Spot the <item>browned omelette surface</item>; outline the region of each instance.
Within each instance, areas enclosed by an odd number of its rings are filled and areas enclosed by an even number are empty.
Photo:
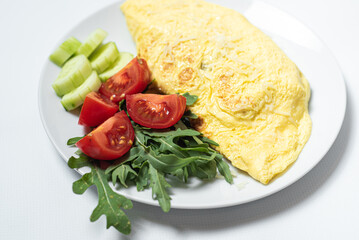
[[[239,12],[200,0],[127,0],[121,7],[127,21],[128,27],[137,45],[138,55],[146,59],[158,87],[166,94],[187,92],[199,96],[199,100],[189,109],[201,118],[195,127],[207,137],[219,143],[217,149],[229,159],[234,166],[244,171],[266,185],[274,176],[283,171],[296,160],[308,139],[311,131],[311,121],[308,112],[308,102],[310,95],[309,84],[298,68],[270,38],[250,23]]]

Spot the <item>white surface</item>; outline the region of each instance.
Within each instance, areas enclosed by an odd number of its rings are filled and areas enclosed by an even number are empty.
[[[359,222],[359,183],[357,179],[359,164],[359,130],[357,125],[359,113],[359,75],[358,71],[359,35],[359,2],[355,0],[319,1],[302,0],[290,1],[281,0],[265,1],[289,13],[308,26],[323,40],[334,54],[343,71],[348,90],[347,111],[343,126],[339,135],[333,146],[321,162],[303,178],[289,187],[269,197],[244,205],[216,210],[173,210],[166,214],[156,207],[135,203],[133,208],[128,214],[133,224],[133,233],[128,237],[123,236],[113,229],[106,230],[104,217],[94,223],[89,222],[89,217],[97,202],[96,194],[93,189],[81,196],[73,194],[71,188],[72,183],[80,176],[66,166],[60,156],[52,146],[41,124],[37,102],[37,90],[42,64],[59,39],[84,17],[115,1],[76,0],[48,1],[43,0],[25,1],[9,1],[5,0],[0,2],[1,55],[0,64],[3,75],[1,80],[0,105],[2,112],[0,120],[0,143],[2,170],[0,177],[0,239],[240,239],[358,239],[357,223]]]
[[[172,194],[171,208],[196,209],[215,208],[227,206],[232,206],[253,201],[275,193],[293,183],[303,176],[315,166],[328,151],[340,130],[345,112],[346,99],[345,84],[340,69],[332,55],[323,43],[306,27],[289,15],[266,3],[256,0],[244,0],[240,2],[233,0],[212,1],[230,7],[244,14],[253,23],[268,34],[299,67],[310,82],[312,94],[309,110],[313,124],[311,137],[295,163],[284,174],[267,185],[262,184],[245,174],[241,173],[234,180],[234,184],[230,185],[222,179],[206,184],[197,179],[191,179],[190,185],[177,183],[180,186],[171,188]],[[59,98],[52,89],[51,85],[61,70],[47,59],[44,64],[39,86],[39,109],[48,135],[63,158],[67,161],[73,154],[76,149],[67,147],[66,140],[75,136],[83,136],[85,127],[78,125],[78,114],[66,112],[60,102]],[[119,46],[121,51],[131,51],[135,56],[136,52],[134,43],[128,30],[124,16],[118,8],[119,3],[114,3],[96,12],[75,26],[62,38],[60,43],[72,35],[82,40],[95,29],[101,27],[109,33],[109,38],[105,41],[115,41]],[[133,200],[140,202],[158,206],[158,202],[152,199],[151,191],[138,192],[135,186],[128,189],[121,189],[121,194]],[[238,190],[238,184],[245,185],[242,190]]]

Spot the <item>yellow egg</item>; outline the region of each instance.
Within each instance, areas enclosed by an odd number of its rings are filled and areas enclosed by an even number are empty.
[[[120,7],[125,15],[128,27],[136,43],[138,55],[146,59],[158,88],[168,94],[189,92],[200,97],[195,105],[189,109],[200,117],[194,124],[195,128],[211,139],[219,143],[217,149],[236,167],[246,172],[255,179],[266,184],[276,175],[282,172],[297,159],[311,133],[311,121],[308,111],[308,101],[310,97],[310,88],[308,82],[298,68],[270,38],[246,20],[246,18],[236,11],[200,0],[128,0]]]

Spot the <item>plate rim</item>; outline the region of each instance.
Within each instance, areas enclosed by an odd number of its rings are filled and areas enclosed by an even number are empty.
[[[241,205],[247,203],[256,201],[265,198],[289,187],[296,182],[304,177],[317,166],[319,162],[323,160],[326,155],[333,146],[343,126],[343,124],[347,110],[347,88],[343,72],[337,59],[324,41],[308,26],[289,13],[274,5],[258,0],[249,0],[251,3],[256,2],[261,2],[287,14],[292,18],[296,20],[307,29],[319,40],[325,51],[334,60],[338,77],[337,81],[343,84],[343,107],[340,113],[340,121],[338,121],[338,128],[335,129],[335,133],[329,142],[328,146],[317,159],[317,160],[310,168],[306,168],[298,177],[292,179],[284,184],[280,185],[268,192],[263,194],[259,194],[251,198],[249,198],[243,201],[229,202],[218,204],[207,204],[202,206],[194,205],[192,206],[184,204],[185,205],[178,204],[172,205],[171,201],[171,208],[176,209],[215,209]],[[55,138],[51,132],[48,125],[45,120],[43,107],[41,103],[41,89],[44,79],[48,57],[43,64],[38,85],[38,107],[41,121],[46,133],[49,138],[51,143],[55,148],[57,152],[67,164],[68,159],[63,151],[61,151],[60,146],[56,144]],[[108,4],[97,10],[91,13],[75,24],[63,34],[59,41],[53,46],[58,46],[65,37],[70,35],[71,31],[81,25],[100,12],[105,10],[110,7],[118,7],[126,0],[122,0],[118,2]],[[152,199],[142,198],[135,195],[122,192],[120,194],[134,201],[141,203],[159,207],[158,202]],[[81,175],[85,173],[78,169],[73,169]],[[226,0],[229,1],[236,1],[234,0]]]

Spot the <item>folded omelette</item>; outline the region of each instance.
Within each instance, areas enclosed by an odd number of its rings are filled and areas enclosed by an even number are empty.
[[[157,87],[166,94],[181,93],[188,92],[199,97],[198,101],[189,109],[199,117],[192,125],[205,136],[219,143],[218,151],[231,161],[232,165],[246,172],[255,179],[265,184],[295,161],[309,138],[311,130],[311,121],[308,111],[308,101],[310,97],[310,88],[308,82],[299,69],[270,38],[246,20],[246,18],[236,11],[200,0],[127,0],[121,7],[126,19],[128,27],[137,46],[138,56],[146,59]]]

